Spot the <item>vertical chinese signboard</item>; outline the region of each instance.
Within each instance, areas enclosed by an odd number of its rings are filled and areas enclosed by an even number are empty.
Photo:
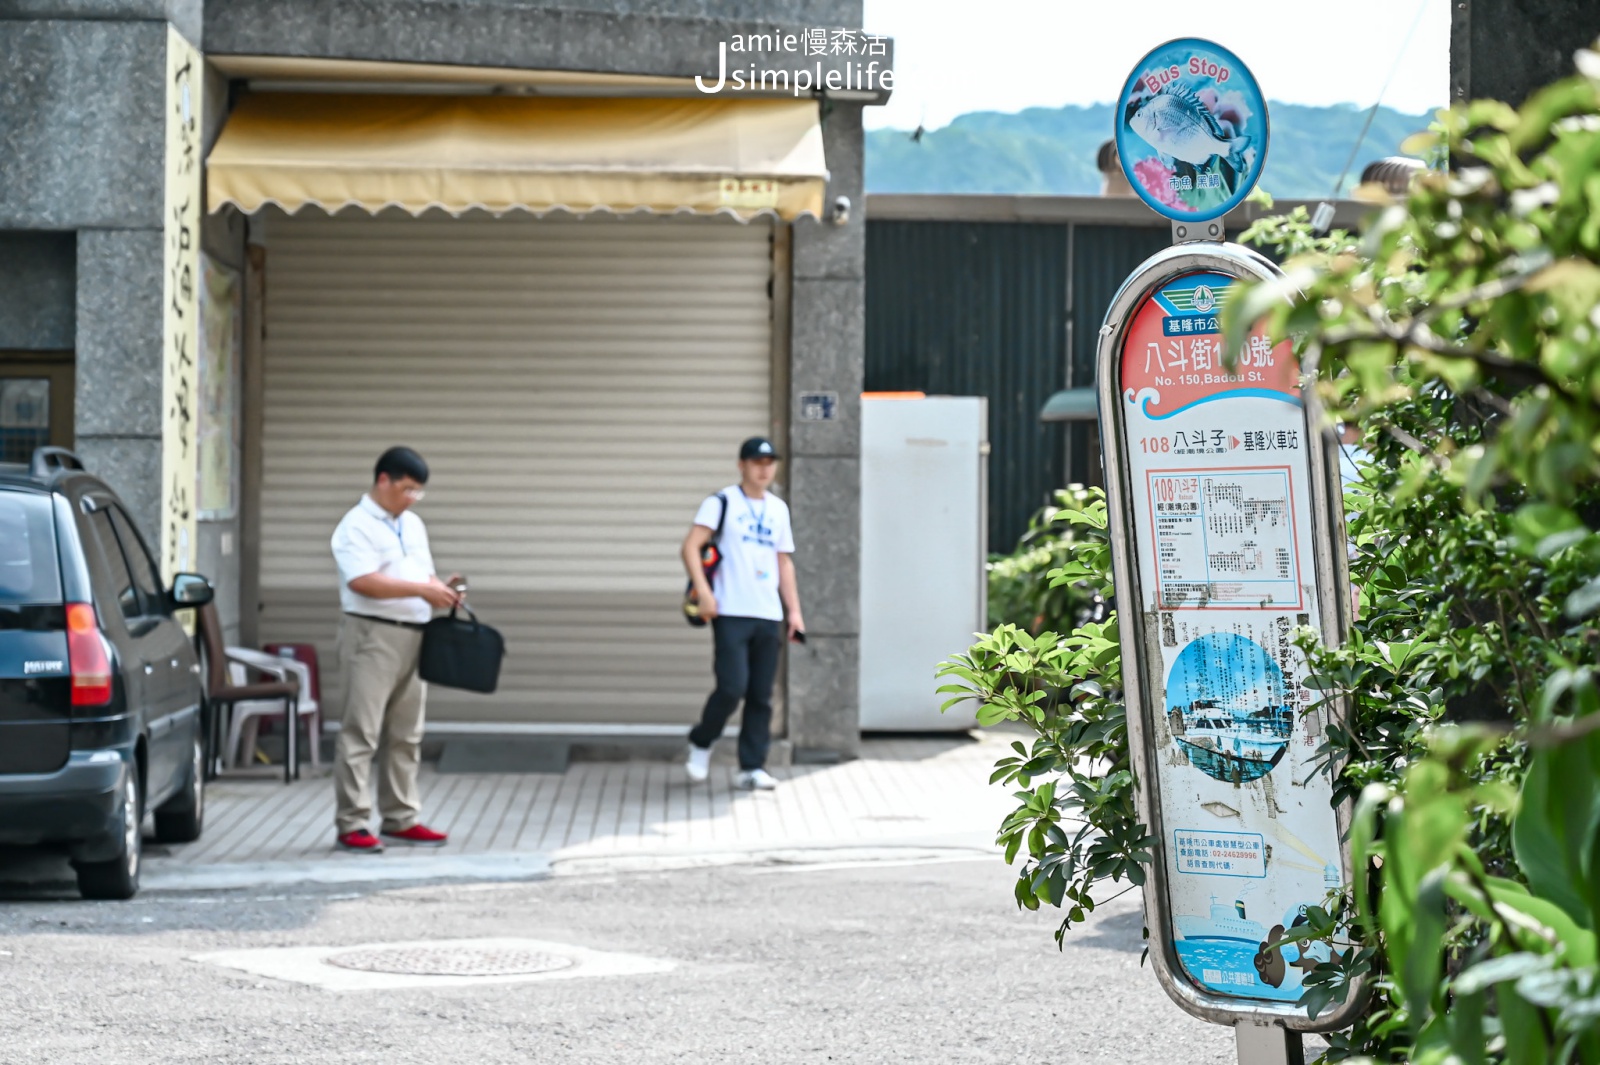
[[[162,565],[166,579],[194,567],[196,534],[195,493],[198,455],[197,396],[198,391],[199,257],[201,210],[201,140],[202,59],[198,51],[169,25],[167,34],[166,129],[164,193],[162,512],[160,538]]]
[[[237,515],[237,487],[240,445],[239,426],[243,280],[239,273],[201,253],[201,282],[198,393],[198,474],[194,507],[200,520],[227,520]]]
[[[1344,942],[1291,943],[1308,912],[1349,881],[1343,837],[1349,811],[1335,808],[1331,780],[1319,752],[1333,708],[1306,686],[1306,664],[1295,639],[1307,627],[1329,642],[1341,640],[1349,622],[1336,447],[1309,403],[1290,341],[1273,342],[1257,325],[1234,350],[1224,351],[1221,318],[1244,284],[1279,276],[1271,262],[1238,245],[1207,241],[1178,244],[1141,264],[1114,299],[1100,337],[1097,376],[1130,736],[1139,779],[1141,814],[1157,841],[1145,898],[1154,967],[1170,997],[1198,1017],[1241,1026],[1241,1055],[1246,1055],[1245,1027],[1266,1023],[1292,1029],[1327,1029],[1346,1025],[1360,995],[1312,1020],[1297,1005],[1306,975]],[[1239,60],[1208,42],[1185,40],[1161,46],[1134,72],[1118,125],[1147,135],[1163,174],[1146,201],[1175,222],[1215,217],[1247,193],[1260,159],[1238,143],[1247,126],[1218,128],[1204,108],[1216,99],[1179,80],[1181,71],[1224,72],[1245,98],[1233,104],[1254,117],[1260,94]],[[1123,157],[1131,181],[1156,168],[1132,151]],[[1208,160],[1184,137],[1204,132],[1214,153]],[[1171,79],[1142,77],[1153,56]],[[1217,173],[1228,197],[1184,195],[1217,189]],[[1128,121],[1153,108],[1162,121]],[[1190,159],[1161,154],[1162,148],[1189,151]],[[1245,1060],[1291,1060],[1282,1054]]]

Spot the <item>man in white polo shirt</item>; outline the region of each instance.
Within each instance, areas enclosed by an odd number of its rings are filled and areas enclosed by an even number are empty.
[[[339,570],[342,617],[339,638],[339,656],[347,697],[336,748],[335,771],[337,846],[357,853],[378,853],[384,844],[371,833],[370,775],[375,755],[382,746],[377,788],[382,835],[393,842],[417,846],[443,846],[447,837],[421,823],[417,776],[424,718],[425,686],[417,675],[423,628],[435,608],[452,608],[461,598],[452,589],[459,577],[443,583],[436,575],[425,526],[409,508],[423,497],[430,471],[421,456],[407,447],[387,450],[376,462],[373,487],[341,520],[332,537],[332,550]]]
[[[700,723],[691,731],[686,771],[692,782],[708,778],[711,748],[742,700],[744,705],[738,749],[740,769],[735,781],[739,788],[771,790],[777,782],[764,768],[770,744],[771,695],[784,639],[805,639],[792,554],[795,549],[788,507],[769,490],[775,475],[777,453],[769,440],[758,437],[744,441],[739,453],[740,482],[704,500],[682,545],[682,558],[694,586],[700,616],[710,621],[714,632],[716,686],[705,704]],[[717,546],[721,558],[711,583],[706,580],[700,552],[720,528]]]

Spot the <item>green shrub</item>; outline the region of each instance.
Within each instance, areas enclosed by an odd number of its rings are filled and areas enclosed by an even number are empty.
[[[992,555],[988,565],[988,622],[991,629],[1009,623],[1036,634],[1046,628],[1063,632],[1093,618],[1105,607],[1093,589],[1080,583],[1052,584],[1047,576],[1066,562],[1072,545],[1082,540],[1081,526],[1074,518],[1103,496],[1076,483],[1054,493],[1054,502],[1035,513],[1012,555]]]

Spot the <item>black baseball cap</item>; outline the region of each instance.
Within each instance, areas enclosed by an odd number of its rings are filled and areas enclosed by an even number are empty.
[[[740,461],[762,458],[771,458],[775,460],[781,458],[769,439],[762,437],[752,437],[742,443],[739,452]]]

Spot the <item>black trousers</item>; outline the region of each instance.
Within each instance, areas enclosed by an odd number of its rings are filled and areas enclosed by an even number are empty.
[[[707,749],[718,739],[742,699],[744,704],[738,748],[741,769],[750,770],[764,767],[770,743],[772,709],[771,696],[783,642],[784,623],[767,619],[719,616],[711,622],[714,634],[716,687],[706,702],[700,722],[688,735],[692,744]]]

